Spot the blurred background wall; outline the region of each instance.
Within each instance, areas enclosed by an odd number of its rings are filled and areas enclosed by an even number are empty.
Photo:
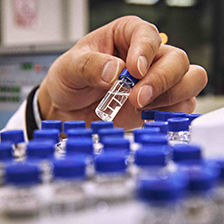
[[[52,62],[62,53],[68,49],[79,39],[87,33],[121,16],[128,15],[136,15],[154,24],[158,27],[160,32],[164,32],[168,35],[169,39],[168,43],[181,48],[185,50],[189,56],[191,63],[198,64],[206,68],[209,78],[209,82],[207,86],[200,95],[199,102],[196,112],[206,112],[224,105],[224,101],[222,95],[224,92],[224,28],[224,17],[223,13],[224,7],[224,1],[220,0],[110,0],[19,0],[0,0],[0,110],[0,128],[4,125],[6,121],[16,109],[23,100],[31,88],[41,82]]]

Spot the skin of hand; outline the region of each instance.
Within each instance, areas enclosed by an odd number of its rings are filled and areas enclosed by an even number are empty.
[[[114,120],[114,125],[118,127],[122,127],[127,130],[142,126],[141,113],[141,109],[155,109],[178,112],[193,112],[196,102],[195,96],[206,86],[207,80],[207,75],[205,70],[201,67],[197,65],[190,65],[186,53],[181,49],[161,43],[161,39],[158,30],[154,25],[134,16],[126,16],[118,19],[90,33],[84,37],[69,50],[58,58],[50,68],[47,75],[41,84],[38,97],[41,112],[44,119],[53,120],[85,120],[89,128],[91,121],[99,120],[95,113],[95,109],[108,90],[112,85],[122,71],[126,66],[131,75],[140,80],[132,89],[128,100],[121,109]]]

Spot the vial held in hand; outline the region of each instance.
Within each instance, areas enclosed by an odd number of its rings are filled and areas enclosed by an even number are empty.
[[[114,84],[101,101],[97,107],[95,111],[98,117],[105,121],[112,121],[126,101],[127,100],[131,89],[137,82],[139,80],[131,76],[127,69],[124,69],[120,75],[119,74],[119,78]]]

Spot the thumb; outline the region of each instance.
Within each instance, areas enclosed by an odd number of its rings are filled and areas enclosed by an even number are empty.
[[[94,87],[96,86],[100,86],[104,88],[109,88],[116,79],[125,66],[125,62],[121,59],[117,57],[111,55],[93,51],[84,52],[80,54],[80,52],[72,51],[71,50],[70,55],[72,63],[69,63],[69,71],[67,74],[68,77],[66,78],[74,88],[82,88],[88,86]]]

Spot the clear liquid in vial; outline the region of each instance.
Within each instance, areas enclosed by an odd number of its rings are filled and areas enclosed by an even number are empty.
[[[102,120],[107,121],[112,121],[116,115],[128,98],[129,94],[129,89],[126,85],[118,82],[116,86],[114,86],[118,88],[114,88],[107,92],[107,93],[96,109],[96,113]]]

